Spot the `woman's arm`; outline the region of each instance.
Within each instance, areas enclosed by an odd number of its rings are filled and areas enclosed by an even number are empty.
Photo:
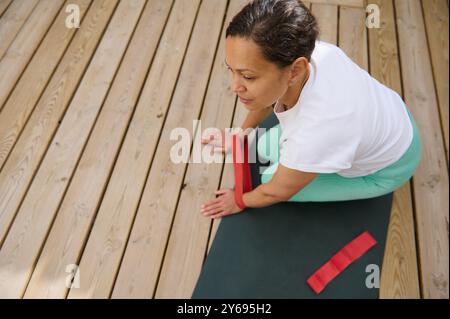
[[[272,106],[264,108],[265,109],[254,111],[249,111],[246,118],[241,126],[242,130],[244,131],[249,128],[255,128],[267,118],[273,111],[273,104]]]
[[[268,206],[280,202],[287,201],[312,181],[318,174],[291,169],[279,164],[276,171],[269,182],[260,185],[250,192],[243,194],[243,201],[246,207],[253,207],[255,208]],[[224,216],[237,213],[242,211],[235,202],[234,193],[233,189],[222,189],[215,192],[218,197],[201,205],[201,213],[205,216],[216,218],[220,218]],[[243,129],[250,127],[255,127],[267,117],[273,110],[269,108],[264,112],[261,111],[249,113],[243,125]]]
[[[246,206],[255,208],[268,206],[280,202],[287,201],[312,181],[317,175],[317,173],[304,172],[291,169],[279,164],[277,169],[271,180],[267,183],[262,184],[250,192],[243,194],[243,201]]]
[[[311,173],[294,170],[287,168],[279,164],[277,170],[269,182],[260,185],[250,192],[243,194],[243,200],[246,207],[264,207],[274,204],[278,202],[287,201],[298,192],[311,182],[317,175],[317,173]],[[233,189],[222,189],[215,192],[218,197],[201,205],[201,213],[205,216],[213,218],[220,218],[229,215],[238,213],[243,210],[236,205]]]
[[[252,132],[251,128],[255,128],[269,116],[273,111],[274,104],[261,110],[255,111],[249,111],[246,118],[241,126],[242,133],[246,135],[250,134]],[[225,140],[225,135],[217,135],[212,134],[203,136],[201,140],[202,144],[210,144],[214,146],[214,151],[226,152],[227,153],[231,151],[231,139],[226,139]],[[226,134],[224,129],[222,129],[222,134]],[[229,134],[229,138],[232,136]],[[249,129],[249,131],[245,130]]]

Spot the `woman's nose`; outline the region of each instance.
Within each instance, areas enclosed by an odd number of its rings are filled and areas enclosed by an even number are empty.
[[[246,89],[242,84],[240,79],[239,76],[233,73],[232,80],[232,88],[234,93],[238,94],[244,92]]]
[[[241,93],[245,91],[245,87],[238,82],[234,82],[233,85],[233,92],[237,93],[235,94]]]

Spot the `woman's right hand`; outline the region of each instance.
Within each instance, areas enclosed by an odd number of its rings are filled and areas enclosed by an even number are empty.
[[[208,144],[212,146],[214,152],[218,152],[223,154],[227,154],[231,152],[232,144],[232,135],[230,131],[225,132],[225,128],[220,130],[216,130],[213,132],[206,132],[202,135],[201,140],[201,144]]]

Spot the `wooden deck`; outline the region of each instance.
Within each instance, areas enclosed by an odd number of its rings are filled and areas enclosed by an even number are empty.
[[[231,164],[174,164],[168,158],[174,141],[169,139],[172,128],[185,127],[194,135],[193,119],[201,119],[202,128],[240,126],[247,112],[230,89],[230,76],[224,65],[224,34],[227,24],[248,0],[0,0],[0,297],[15,298],[189,298],[219,223],[201,216],[198,205],[211,198],[218,187],[233,187]],[[422,162],[411,181],[395,192],[380,291],[381,298],[449,298],[448,189],[449,130],[448,41],[448,0],[369,0],[381,8],[381,26],[377,29],[365,28],[365,2],[361,0],[311,0],[308,4],[319,21],[322,40],[337,44],[363,68],[404,97],[421,130],[424,149]],[[70,2],[80,7],[81,29],[65,28],[66,7]],[[80,276],[74,279],[72,288],[68,288],[70,273],[77,265]]]

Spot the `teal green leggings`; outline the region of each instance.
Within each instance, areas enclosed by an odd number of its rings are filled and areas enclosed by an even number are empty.
[[[411,178],[420,162],[422,151],[422,146],[420,134],[415,121],[408,108],[405,106],[408,112],[413,128],[413,139],[411,144],[403,156],[396,162],[372,174],[360,177],[353,177],[349,178],[343,177],[335,173],[319,173],[314,180],[288,200],[292,202],[318,202],[335,201],[354,200],[381,196],[394,191],[405,183]],[[273,164],[267,168],[261,176],[261,183],[266,183],[270,181],[278,166],[279,150],[279,140],[269,136],[274,133],[278,139],[281,135],[281,129],[279,124],[269,130],[259,138],[257,147],[259,156],[269,161]],[[275,156],[266,156],[267,143],[269,143],[271,151],[269,152]]]

